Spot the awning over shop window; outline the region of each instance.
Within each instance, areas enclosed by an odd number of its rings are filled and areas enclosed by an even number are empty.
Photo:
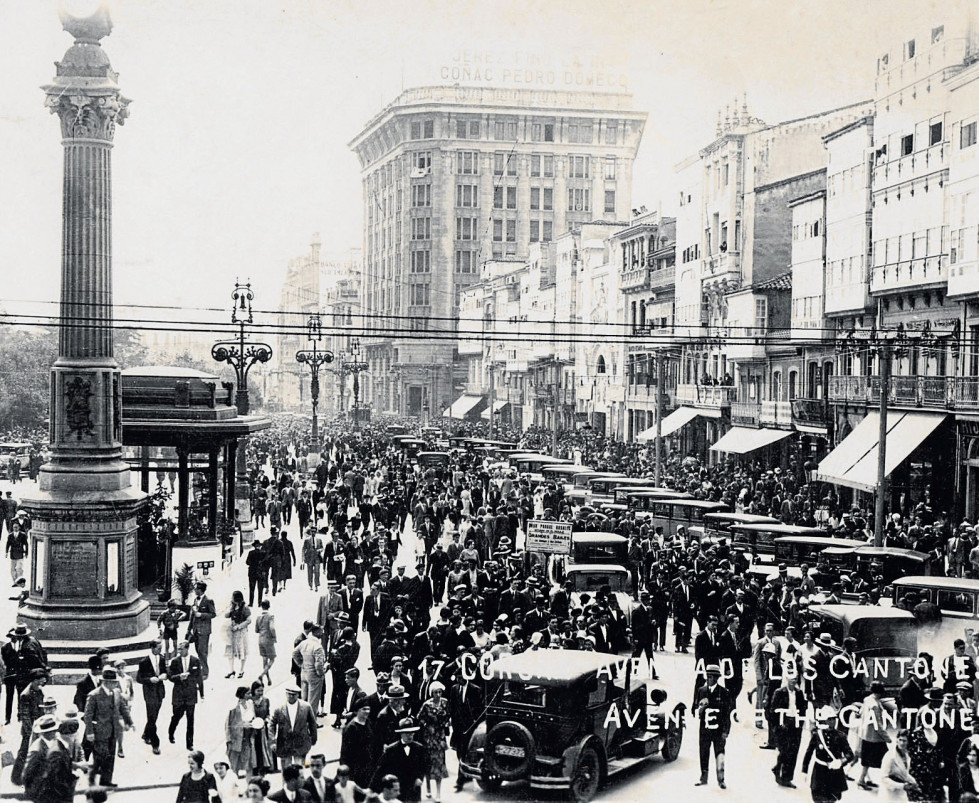
[[[472,413],[477,406],[484,402],[483,396],[466,395],[462,395],[448,408],[443,412],[442,416],[457,419],[464,419]]]
[[[692,407],[681,407],[663,418],[661,426],[661,435],[667,436],[672,434],[690,422],[702,412]],[[656,429],[655,425],[644,430],[636,436],[636,441],[642,443],[654,440],[656,436]]]
[[[877,487],[877,470],[880,420],[879,413],[870,412],[857,426],[819,465],[816,474],[818,480],[849,487],[872,493]],[[893,411],[888,414],[885,461],[885,473],[888,477],[945,419],[945,414]]]
[[[791,431],[762,428],[757,429],[734,426],[713,445],[709,447],[711,451],[724,452],[732,454],[745,454],[764,447],[788,437]]]
[[[493,405],[493,412],[496,414],[500,414],[504,409],[508,407],[510,403],[504,400],[497,400]],[[483,410],[481,414],[481,418],[487,420],[490,418],[490,412],[488,406],[487,409]]]

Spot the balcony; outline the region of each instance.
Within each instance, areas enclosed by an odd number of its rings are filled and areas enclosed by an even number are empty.
[[[873,168],[873,186],[878,187],[883,187],[898,183],[907,182],[941,170],[947,170],[948,163],[949,143],[941,142],[922,150],[878,165]],[[947,180],[947,175],[943,177]]]
[[[779,428],[790,428],[792,424],[792,407],[791,402],[775,401],[770,400],[761,402],[761,424],[764,426],[773,426]]]
[[[762,404],[757,402],[733,402],[731,405],[731,424],[753,427],[758,427],[761,422]]]
[[[685,404],[697,407],[718,409],[729,407],[735,399],[737,394],[737,389],[732,386],[715,386],[692,384],[679,384],[676,391],[676,404],[681,405]]]
[[[948,283],[948,256],[940,255],[874,267],[872,270],[870,290],[872,294],[886,293],[909,288],[919,289],[931,286],[940,286]]]
[[[917,376],[892,376],[890,386],[889,403],[899,407],[916,407],[947,410],[952,409],[979,410],[979,377]],[[880,403],[881,384],[879,376],[841,376],[830,378],[829,395],[831,401],[876,405]]]
[[[727,357],[729,361],[745,361],[762,360],[766,358],[766,346],[784,344],[791,338],[791,330],[786,328],[772,329],[767,327],[747,326],[733,326],[727,328],[723,335],[728,341],[726,345]]]
[[[667,288],[672,289],[675,285],[675,267],[670,267],[648,272],[648,285],[650,289],[657,290]]]
[[[631,292],[646,289],[649,284],[649,279],[650,271],[644,264],[643,266],[622,271],[620,277],[620,289],[624,292]]]

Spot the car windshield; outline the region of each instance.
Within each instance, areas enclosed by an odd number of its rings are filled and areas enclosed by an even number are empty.
[[[625,572],[611,572],[596,570],[592,571],[570,572],[569,576],[574,582],[574,592],[593,592],[605,585],[609,586],[612,592],[628,591],[628,578]]]

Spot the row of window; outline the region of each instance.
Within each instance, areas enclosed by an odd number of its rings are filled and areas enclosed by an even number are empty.
[[[872,263],[874,267],[942,255],[947,240],[947,227],[935,227],[930,229],[890,237],[874,241],[872,247],[873,259]]]
[[[822,223],[820,218],[812,222],[797,224],[792,227],[792,237],[793,241],[804,239],[818,238],[822,230]]]
[[[455,272],[460,273],[476,273],[478,251],[463,248],[455,251]],[[431,251],[427,249],[419,249],[411,252],[410,269],[411,274],[431,274]],[[459,238],[464,240],[473,238]]]
[[[596,126],[594,122],[565,123],[563,141],[572,144],[591,144],[597,141]],[[495,140],[517,141],[519,134],[518,122],[514,120],[504,119],[494,121],[492,130]],[[455,136],[459,139],[481,139],[481,120],[460,118],[455,121]],[[552,123],[530,123],[528,130],[530,141],[537,142],[555,142],[555,131],[561,128]],[[410,123],[409,134],[411,140],[434,139],[434,119],[413,121]],[[604,127],[604,144],[609,145],[617,145],[619,141],[617,122],[607,122]]]
[[[453,172],[457,175],[479,175],[481,153],[477,151],[457,151],[452,154]],[[492,154],[493,162],[493,176],[517,176],[518,154],[500,151]],[[531,177],[555,177],[555,159],[554,155],[532,154],[529,161],[529,173]],[[411,178],[420,178],[430,174],[432,163],[432,151],[414,151],[411,155]],[[579,178],[590,178],[592,170],[591,156],[568,155],[568,177]],[[616,161],[614,157],[605,157],[602,161],[602,175],[607,180],[616,180]],[[376,182],[380,187],[384,183]]]

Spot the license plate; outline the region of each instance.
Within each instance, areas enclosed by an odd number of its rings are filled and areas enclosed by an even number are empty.
[[[505,745],[497,745],[495,749],[495,754],[500,755],[521,758],[525,757],[525,750],[521,747]]]

